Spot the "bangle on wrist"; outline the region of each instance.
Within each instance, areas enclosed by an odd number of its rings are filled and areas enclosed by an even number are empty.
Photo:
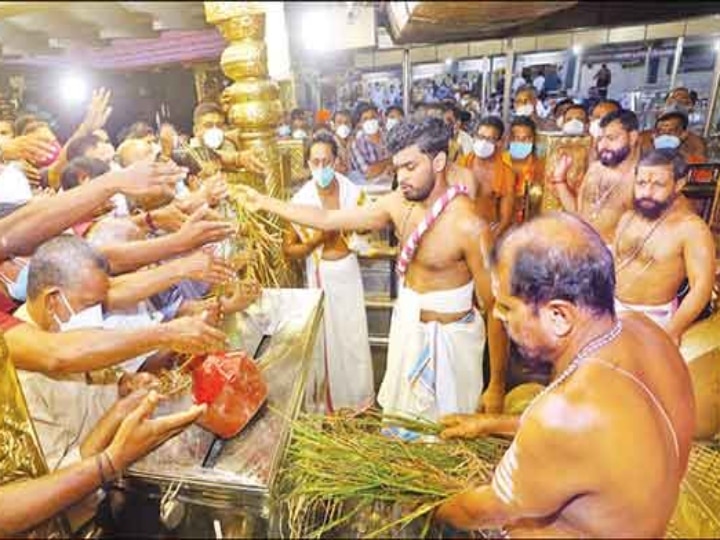
[[[155,232],[158,230],[156,225],[152,218],[151,213],[151,211],[149,211],[145,213],[145,217],[144,218],[145,222],[148,226],[150,228],[151,232]]]
[[[114,465],[110,456],[107,452],[107,450],[104,450],[101,454],[101,456],[104,456],[110,468],[111,472],[111,476],[113,479],[117,477],[118,476],[118,472]]]

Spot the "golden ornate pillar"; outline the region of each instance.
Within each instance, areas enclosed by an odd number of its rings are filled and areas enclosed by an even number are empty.
[[[224,38],[229,44],[222,54],[220,61],[223,73],[234,82],[222,92],[221,103],[234,130],[229,136],[237,142],[241,150],[254,149],[268,166],[268,172],[265,177],[243,170],[229,175],[231,197],[237,202],[232,184],[246,184],[274,197],[287,198],[288,192],[280,171],[280,161],[276,138],[276,128],[282,120],[283,111],[278,85],[268,77],[267,47],[265,43],[265,12],[260,4],[249,2],[204,2],[206,20],[217,27]],[[272,216],[249,216],[242,207],[237,207],[238,219],[245,228],[240,232],[246,239],[246,246],[256,251],[249,272],[265,286],[287,287],[297,285],[298,276],[293,266],[286,261],[282,252],[282,237],[279,218]]]

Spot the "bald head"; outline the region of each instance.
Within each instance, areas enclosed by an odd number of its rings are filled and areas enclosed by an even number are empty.
[[[120,164],[123,167],[127,167],[137,162],[152,156],[153,152],[152,146],[146,141],[142,139],[127,139],[118,147],[117,152]]]
[[[541,306],[552,300],[564,300],[591,311],[596,314],[614,314],[615,271],[612,256],[602,239],[589,225],[577,217],[566,213],[548,213],[534,219],[510,231],[495,244],[491,257],[493,266],[502,267],[508,271],[510,280],[510,294],[534,306]]]

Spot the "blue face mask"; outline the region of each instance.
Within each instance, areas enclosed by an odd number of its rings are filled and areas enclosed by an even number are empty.
[[[522,160],[528,157],[532,151],[533,147],[533,143],[528,142],[524,142],[512,141],[509,146],[509,150],[512,160]]]
[[[25,302],[27,297],[28,271],[30,266],[25,265],[18,274],[15,281],[13,282],[6,278],[4,275],[0,274],[0,278],[6,285],[8,293],[14,300],[21,302]]]
[[[654,146],[657,150],[674,149],[678,148],[681,144],[681,140],[677,136],[668,134],[664,134],[658,136],[654,138]]]
[[[330,166],[326,166],[320,169],[312,169],[312,175],[313,179],[318,185],[320,187],[324,189],[328,187],[331,183],[335,175],[334,168]]]

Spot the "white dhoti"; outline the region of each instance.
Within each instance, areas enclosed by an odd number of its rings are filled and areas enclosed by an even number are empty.
[[[364,298],[364,292],[358,259],[353,252],[342,259],[333,261],[320,260],[317,268],[319,280],[318,284],[324,291],[325,369],[329,390],[329,400],[328,407],[331,411],[346,407],[358,409],[372,405],[374,397],[374,382]]]
[[[615,311],[618,314],[628,311],[641,312],[664,329],[668,326],[678,307],[677,297],[665,304],[655,305],[632,304],[623,302],[616,298],[615,301]]]
[[[316,412],[322,410],[317,398],[317,392],[325,383],[328,387],[324,407],[328,413],[341,408],[362,409],[371,406],[374,400],[374,380],[368,333],[363,284],[357,257],[354,252],[355,234],[346,239],[350,253],[342,259],[330,261],[322,259],[323,247],[319,246],[305,259],[307,288],[320,288],[324,290],[324,354],[319,355],[324,365],[313,365],[306,387],[310,390],[306,397],[306,407]],[[339,188],[339,205],[341,209],[358,207],[364,198],[362,190],[341,174],[335,173]],[[304,185],[291,200],[295,203],[323,208],[315,181],[310,181]],[[307,241],[313,231],[297,225],[293,225],[302,241]]]
[[[482,365],[485,342],[485,327],[483,319],[472,304],[474,289],[473,282],[452,290],[438,291],[422,294],[401,286],[392,315],[386,373],[379,393],[378,400],[385,413],[420,416],[433,421],[446,414],[475,412],[483,386],[483,374]],[[421,322],[419,313],[424,310],[442,313],[469,313],[462,320],[447,324]]]

